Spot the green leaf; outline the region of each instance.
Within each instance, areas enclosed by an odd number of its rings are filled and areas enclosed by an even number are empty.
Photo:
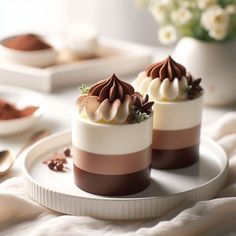
[[[189,86],[185,86],[187,87],[183,88],[183,92],[188,93],[189,89],[190,90]]]
[[[80,93],[81,95],[85,95],[88,94],[89,90],[89,87],[83,84],[79,87]]]
[[[140,123],[145,120],[149,118],[149,114],[148,116],[147,113],[143,113],[139,111],[135,113],[135,119],[136,123]]]

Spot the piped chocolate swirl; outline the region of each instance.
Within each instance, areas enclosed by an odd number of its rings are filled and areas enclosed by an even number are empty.
[[[132,84],[134,86],[135,90],[139,92],[143,95],[149,94],[151,100],[156,101],[182,101],[188,99],[194,99],[202,95],[203,90],[200,84],[201,80],[200,79],[196,79],[188,72],[184,66],[178,63],[169,56],[166,59],[154,64],[149,65],[145,70],[140,73],[137,78]]]
[[[171,81],[172,81],[176,78],[178,78],[180,80],[183,76],[186,77],[187,77],[187,73],[186,68],[182,65],[176,62],[169,56],[168,58],[162,61],[151,65],[146,68],[145,70],[147,74],[147,76],[152,78],[153,79],[158,78],[162,81],[167,78]]]
[[[139,123],[147,119],[151,116],[152,112],[152,108],[153,102],[149,102],[149,98],[147,95],[144,99],[140,93],[135,93],[133,86],[128,83],[121,80],[117,78],[115,74],[113,74],[107,79],[99,82],[89,88],[83,85],[80,89],[82,94],[78,99],[76,104],[79,109],[79,113],[85,112],[89,119],[95,122],[102,122],[133,123]]]
[[[112,103],[113,102],[117,99],[119,99],[122,103],[124,100],[126,95],[132,95],[134,92],[134,88],[129,84],[117,78],[115,74],[113,74],[107,79],[97,83],[90,88],[88,94],[90,96],[97,96],[100,103],[104,101],[105,99],[109,99],[107,100]]]

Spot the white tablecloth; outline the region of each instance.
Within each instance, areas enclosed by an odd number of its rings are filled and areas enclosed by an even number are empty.
[[[27,235],[38,236],[56,236],[104,235],[140,235],[157,236],[161,235],[166,236],[214,235],[214,236],[221,235],[236,235],[236,204],[236,113],[232,112],[226,114],[209,126],[203,128],[203,132],[217,141],[224,149],[228,156],[230,165],[229,178],[227,185],[219,194],[217,198],[209,201],[193,202],[187,202],[179,206],[161,217],[156,219],[136,221],[109,221],[99,220],[83,216],[79,217],[64,215],[51,211],[37,204],[28,197],[26,191],[22,177],[15,177],[7,180],[0,184],[0,236],[16,236]]]

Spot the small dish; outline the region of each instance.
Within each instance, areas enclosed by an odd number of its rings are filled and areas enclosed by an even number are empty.
[[[5,100],[16,105],[16,106],[20,108],[24,108],[30,106],[34,106],[39,108],[30,115],[20,118],[5,120],[0,120],[0,135],[13,135],[11,134],[19,133],[30,128],[31,127],[36,124],[41,117],[43,113],[43,98],[39,93],[26,89],[10,86],[0,85],[0,98]]]
[[[4,42],[16,36],[12,36],[2,39],[0,42],[0,54],[4,61],[10,62],[18,64],[25,65],[33,67],[46,67],[55,64],[56,61],[58,56],[58,53],[56,49],[52,47],[52,48],[36,50],[27,50],[29,51],[23,50],[19,50],[10,48],[5,46]]]

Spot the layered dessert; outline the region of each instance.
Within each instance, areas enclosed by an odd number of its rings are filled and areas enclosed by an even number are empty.
[[[99,82],[89,88],[82,86],[82,94],[77,100],[72,121],[72,135],[75,184],[83,190],[94,194],[110,196],[114,196],[132,194],[143,190],[149,185],[150,181],[151,154],[152,136],[152,108],[153,102],[149,102],[148,96],[142,97],[139,93],[135,93],[134,88],[129,84],[118,79],[114,73],[107,79]]]
[[[168,58],[160,62],[151,65],[146,68],[145,71],[141,72],[133,83],[134,88],[144,96],[149,95],[151,101],[155,102],[153,109],[154,113],[153,120],[153,131],[152,154],[153,160],[152,167],[155,168],[167,169],[172,168],[180,168],[188,166],[194,163],[198,160],[199,156],[200,130],[201,125],[203,90],[200,84],[202,79],[194,79],[192,75],[188,72],[184,66],[176,62],[169,56]]]

